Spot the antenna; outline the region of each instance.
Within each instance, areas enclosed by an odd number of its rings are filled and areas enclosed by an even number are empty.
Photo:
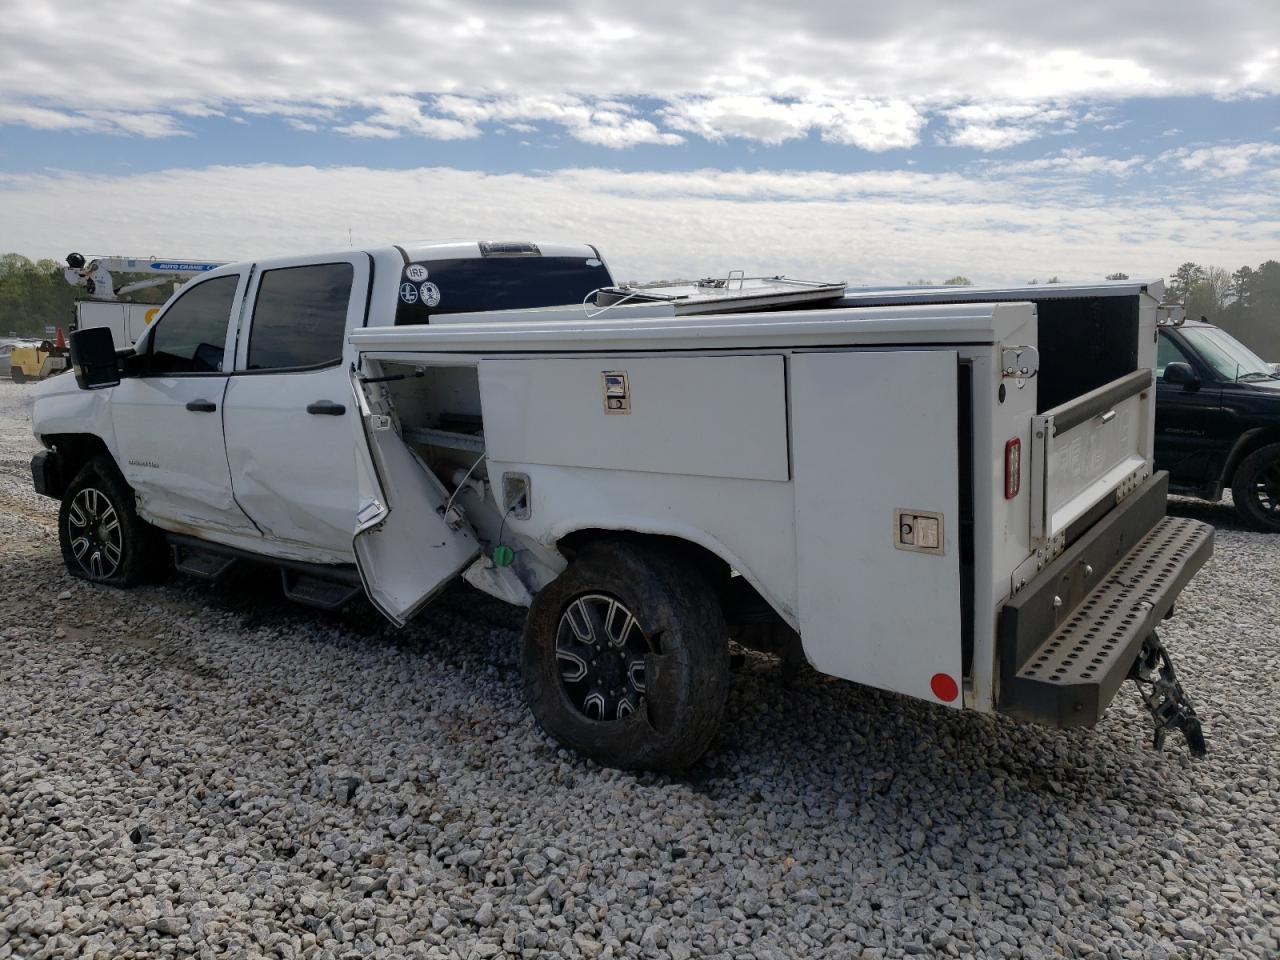
[[[350,248],[353,245],[352,240],[352,231],[350,226],[348,229],[348,244]]]

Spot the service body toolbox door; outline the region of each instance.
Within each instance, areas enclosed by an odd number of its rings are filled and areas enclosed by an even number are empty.
[[[478,557],[481,546],[463,518],[445,515],[451,497],[435,475],[401,439],[395,427],[395,413],[383,386],[362,384],[360,371],[352,370],[350,386],[357,408],[351,422],[354,431],[356,484],[353,552],[366,593],[376,608],[399,627],[403,625],[444,586]]]
[[[276,260],[262,265],[251,282],[239,337],[236,371],[228,387],[224,414],[228,460],[237,501],[271,541],[291,546],[294,556],[320,562],[351,562],[351,532],[354,525],[356,486],[351,420],[354,416],[348,370],[347,331],[363,324],[370,266],[368,254],[355,253],[319,261],[310,260]]]
[[[806,656],[822,672],[956,707],[961,706],[962,635],[956,351],[805,352],[791,359],[791,392],[800,632]]]

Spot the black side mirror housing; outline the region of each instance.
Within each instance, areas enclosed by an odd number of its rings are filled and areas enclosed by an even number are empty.
[[[1165,368],[1162,378],[1164,382],[1173,385],[1182,385],[1185,390],[1194,391],[1200,389],[1201,381],[1189,364],[1181,361],[1169,363]]]
[[[98,389],[118,385],[120,381],[120,367],[111,330],[104,326],[75,331],[70,338],[70,360],[77,384],[81,389]]]

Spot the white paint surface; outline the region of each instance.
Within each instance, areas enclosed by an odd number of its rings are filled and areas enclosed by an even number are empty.
[[[799,618],[805,653],[819,671],[936,702],[929,683],[935,673],[946,673],[959,684],[961,676],[956,351],[931,351],[797,353],[791,359],[791,385]],[[894,511],[902,507],[943,514],[944,552],[941,556],[895,549]]]
[[[482,360],[479,365],[486,445],[491,458],[501,461],[686,475],[781,481],[788,479],[784,359],[780,355],[709,357],[610,357],[575,359],[518,358]],[[626,373],[631,412],[611,414],[605,410],[603,373]]]

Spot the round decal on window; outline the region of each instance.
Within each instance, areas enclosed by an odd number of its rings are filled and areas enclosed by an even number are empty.
[[[425,282],[420,285],[419,290],[421,299],[426,306],[431,307],[438,305],[441,299],[441,294],[439,288],[433,283],[429,282]]]
[[[419,298],[419,294],[418,287],[412,283],[407,282],[401,284],[399,294],[402,301],[408,304],[413,304],[417,302]]]
[[[427,268],[420,264],[413,264],[406,267],[405,274],[407,279],[416,283],[420,283],[427,280],[429,274]]]

